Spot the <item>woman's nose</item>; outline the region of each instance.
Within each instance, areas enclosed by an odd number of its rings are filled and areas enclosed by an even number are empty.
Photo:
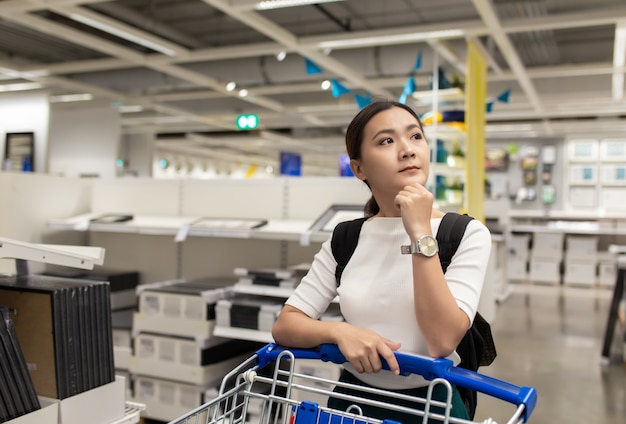
[[[415,151],[413,147],[410,143],[403,143],[401,147],[400,153],[402,159],[412,158],[416,155]]]

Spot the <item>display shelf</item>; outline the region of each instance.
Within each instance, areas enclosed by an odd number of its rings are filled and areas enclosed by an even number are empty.
[[[515,224],[510,226],[510,232],[517,232],[542,233],[584,234],[589,235],[626,235],[626,229],[607,228],[588,226],[590,227],[578,226],[570,226],[544,225],[517,225]]]
[[[307,233],[312,223],[312,220],[269,220],[267,224],[255,230],[251,231],[250,237],[255,238],[269,240],[300,241],[302,234]]]
[[[194,222],[204,218],[196,217],[183,217],[135,215],[131,221],[119,223],[96,224],[89,221],[102,214],[85,214],[63,219],[48,220],[48,229],[78,231],[96,231],[118,233],[127,233],[178,236],[180,242],[188,236],[201,237],[250,238],[268,240],[297,241],[305,245],[309,242],[321,242],[328,238],[330,232],[309,232],[313,220],[268,220],[266,224],[258,228],[249,229],[215,228],[203,228],[194,226]]]

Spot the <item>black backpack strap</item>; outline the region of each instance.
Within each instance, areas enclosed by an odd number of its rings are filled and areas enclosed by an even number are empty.
[[[436,236],[439,246],[439,256],[443,272],[445,273],[453,257],[457,250],[465,231],[466,227],[473,218],[467,215],[462,215],[457,213],[449,212],[443,216]]]
[[[350,259],[358,243],[359,235],[363,224],[367,218],[364,217],[353,220],[340,223],[334,228],[331,241],[331,249],[337,264],[335,272],[336,284],[339,287],[343,271]]]

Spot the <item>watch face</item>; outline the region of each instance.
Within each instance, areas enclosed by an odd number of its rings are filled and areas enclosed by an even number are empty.
[[[425,236],[419,239],[419,243],[420,251],[423,255],[428,256],[434,256],[438,251],[438,246],[437,242],[435,238],[431,236]]]

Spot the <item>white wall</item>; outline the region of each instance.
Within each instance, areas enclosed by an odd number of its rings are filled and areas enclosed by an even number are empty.
[[[6,133],[19,132],[34,132],[34,137],[35,147],[34,168],[35,172],[47,172],[46,163],[48,140],[49,105],[47,92],[42,91],[31,91],[33,92],[7,93],[0,94],[0,157],[4,159],[5,147]]]
[[[120,141],[120,120],[118,111],[110,107],[99,107],[101,108],[69,109],[61,109],[53,108],[50,115],[48,173],[67,176],[95,175],[106,178],[115,177],[117,173],[116,161],[118,157]]]

